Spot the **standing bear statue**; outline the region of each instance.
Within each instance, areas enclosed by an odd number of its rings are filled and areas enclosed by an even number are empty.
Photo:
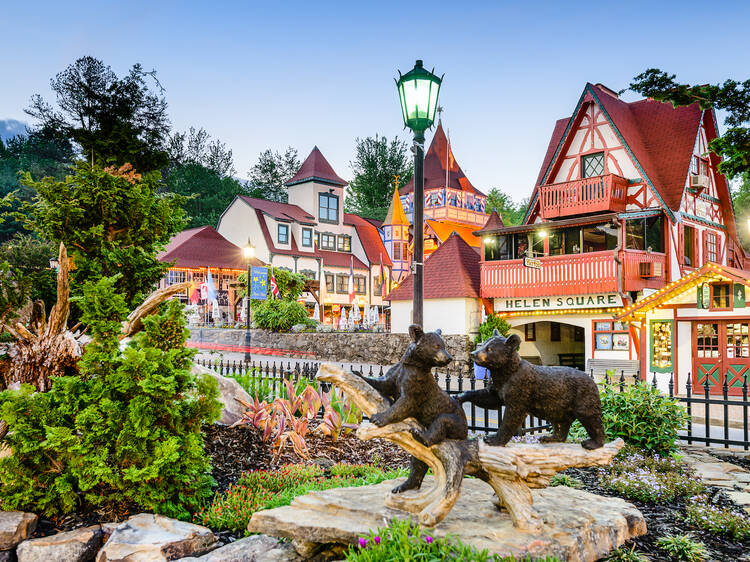
[[[411,325],[408,330],[412,340],[400,362],[390,368],[384,376],[379,378],[362,377],[391,403],[390,408],[372,415],[370,422],[380,427],[402,421],[410,417],[415,418],[426,430],[414,434],[415,438],[428,447],[447,439],[467,439],[468,429],[465,414],[460,404],[440,388],[431,372],[432,367],[446,366],[453,359],[446,349],[440,330],[425,334],[419,325]],[[393,489],[393,494],[420,487],[428,468],[423,461],[412,456],[410,474],[405,482]]]
[[[579,370],[569,367],[533,365],[519,356],[518,351],[521,341],[518,335],[503,338],[496,329],[493,336],[472,353],[472,358],[478,365],[486,367],[490,370],[491,383],[487,388],[465,392],[456,398],[460,403],[469,402],[482,408],[495,409],[505,406],[503,418],[497,433],[486,440],[489,445],[505,445],[520,428],[526,416],[530,414],[550,422],[553,429],[552,434],[542,438],[542,442],[564,442],[567,438],[570,427],[574,420],[579,420],[590,438],[580,444],[588,450],[603,447],[605,437],[602,424],[600,395],[596,383],[588,376]]]

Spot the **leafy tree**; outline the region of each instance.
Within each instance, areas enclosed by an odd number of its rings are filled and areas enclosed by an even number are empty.
[[[349,185],[346,203],[346,211],[381,220],[385,218],[393,193],[394,176],[399,176],[399,184],[403,185],[411,179],[413,172],[413,164],[409,154],[407,144],[397,138],[392,139],[389,144],[387,137],[374,136],[356,140],[356,159],[350,163],[355,177]]]
[[[50,392],[37,392],[28,384],[19,391],[0,392],[0,418],[11,428],[5,439],[15,454],[0,460],[0,501],[5,509],[31,510],[49,515],[71,512],[81,507],[109,509],[136,504],[139,508],[173,517],[189,518],[211,494],[210,462],[204,452],[201,425],[214,421],[221,412],[216,381],[211,376],[195,376],[191,371],[193,350],[183,346],[188,336],[180,303],[172,299],[160,314],[144,318],[144,328],[121,354],[118,337],[128,307],[117,289],[117,278],[105,278],[84,287],[84,319],[93,339],[87,346],[80,364],[81,375],[54,378]]]
[[[494,335],[494,330],[498,330],[499,334],[503,336],[507,336],[511,330],[511,326],[504,317],[494,314],[490,314],[478,327],[478,332],[475,338],[475,344],[478,344],[487,340]]]
[[[750,233],[749,229],[745,227],[750,219],[750,173],[746,173],[741,177],[741,181],[736,182],[732,189],[732,196],[735,215],[738,227],[737,230],[740,241],[745,249],[750,248]]]
[[[518,225],[522,224],[528,203],[528,199],[523,200],[517,204],[508,194],[497,188],[493,188],[487,195],[486,209],[490,211],[495,208],[506,226]]]
[[[198,164],[214,172],[222,178],[235,174],[232,150],[227,148],[226,144],[217,139],[211,139],[210,135],[202,128],[196,130],[193,126],[186,132],[175,132],[169,139],[167,150],[172,166],[179,165]]]
[[[670,102],[676,107],[690,105],[696,101],[701,109],[718,109],[727,111],[725,122],[728,128],[724,135],[711,141],[708,148],[724,159],[718,166],[719,171],[731,179],[740,177],[750,172],[750,80],[739,82],[729,79],[720,84],[689,85],[676,82],[676,75],[667,73],[658,69],[650,68],[634,78],[628,89],[659,101]]]
[[[121,166],[129,162],[138,172],[147,172],[163,168],[169,162],[165,146],[170,126],[166,111],[167,104],[164,98],[149,89],[146,80],[149,76],[163,93],[154,71],[145,72],[140,64],[135,64],[125,77],[120,78],[100,60],[88,55],[78,59],[53,78],[50,84],[56,98],[56,107],[47,102],[38,94],[32,97],[31,104],[25,111],[40,122],[36,131],[50,131],[60,138],[74,143],[85,159],[96,164]]]
[[[272,294],[269,281],[267,288],[267,300],[255,300],[251,301],[254,323],[257,327],[277,331],[288,331],[296,324],[306,323],[310,321],[306,307],[297,301],[304,288],[306,279],[304,275],[290,272],[282,269],[274,268],[273,273],[276,280],[281,298],[275,298]],[[247,294],[247,273],[238,276],[238,295],[241,297]]]
[[[73,155],[73,146],[64,139],[59,139],[48,131],[37,131],[24,136],[17,136],[9,139],[4,143],[0,139],[0,198],[14,192],[13,210],[18,210],[22,201],[30,201],[34,194],[33,190],[20,184],[20,173],[27,170],[35,180],[47,176],[62,179],[69,170]],[[0,242],[7,240],[16,233],[23,230],[22,224],[10,217],[4,224],[0,225]]]
[[[301,165],[296,148],[288,147],[283,154],[267,149],[260,154],[258,160],[251,168],[248,174],[250,179],[248,189],[250,196],[281,202],[288,202],[288,195],[284,183],[293,177]]]
[[[21,183],[37,191],[33,201],[25,204],[16,216],[40,236],[49,240],[64,242],[74,262],[71,287],[72,294],[76,296],[86,282],[120,274],[116,283],[117,292],[123,294],[127,305],[132,308],[141,302],[166,272],[167,264],[161,263],[156,257],[173,235],[185,225],[185,214],[182,207],[185,198],[174,194],[157,192],[159,185],[159,172],[140,175],[128,165],[118,168],[102,168],[78,161],[73,174],[60,181],[48,177],[35,182],[27,172]]]
[[[33,300],[42,299],[49,310],[56,300],[56,272],[49,265],[49,260],[57,255],[57,249],[54,244],[31,235],[18,233],[11,239],[0,246],[0,263],[6,262],[13,271],[21,275],[30,285],[29,297]]]

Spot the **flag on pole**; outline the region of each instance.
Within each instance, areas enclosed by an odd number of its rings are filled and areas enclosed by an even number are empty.
[[[353,256],[350,256],[350,263],[349,286],[349,304],[353,303],[355,296],[354,284],[353,265]]]
[[[200,300],[200,291],[198,286],[195,281],[191,280],[191,285],[189,291],[189,299],[193,304],[197,304]]]
[[[271,277],[270,284],[271,292],[275,299],[276,298],[280,298],[280,292],[278,288],[277,282],[273,273],[273,268],[271,268]]]
[[[382,252],[380,255],[380,273],[381,293],[381,297],[385,297],[387,293],[386,288],[385,270],[384,269],[382,257]]]
[[[212,301],[217,299],[217,295],[215,287],[213,281],[210,269],[209,267],[206,281],[207,289],[207,300]]]

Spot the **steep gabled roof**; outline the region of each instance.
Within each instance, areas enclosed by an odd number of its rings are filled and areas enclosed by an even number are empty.
[[[343,186],[347,185],[347,182],[338,176],[316,145],[295,175],[285,183],[287,187],[307,181],[316,181],[320,183]]]
[[[392,266],[392,263],[381,237],[376,226],[372,224],[369,220],[354,214],[344,213],[344,222],[345,224],[354,226],[358,237],[363,247],[368,260],[372,265],[379,265],[382,255],[382,261],[384,266]]]
[[[277,254],[310,257],[320,257],[320,253],[314,245],[312,251],[300,251],[297,245],[293,230],[291,228],[289,233],[290,239],[290,249],[280,248],[275,245],[273,237],[269,231],[268,226],[261,210],[256,208],[255,211],[260,228],[268,249],[270,253]]]
[[[241,248],[233,244],[210,226],[204,226],[183,231],[175,235],[166,246],[164,251],[157,256],[160,261],[165,263],[174,262],[174,267],[195,268],[204,267],[243,270],[247,268],[247,260],[244,256]],[[259,266],[264,265],[259,259],[251,258],[251,265]]]
[[[570,141],[582,114],[590,102],[597,103],[600,107],[648,184],[653,188],[656,196],[660,198],[669,214],[678,210],[688,173],[692,151],[700,123],[702,113],[696,104],[685,107],[674,108],[671,104],[648,99],[628,103],[616,97],[604,86],[587,83],[572,117],[557,121],[532,196],[529,212],[533,206],[539,186],[548,183],[556,164]]]
[[[239,196],[239,198],[256,210],[261,212],[277,220],[285,222],[297,222],[304,225],[313,226],[317,224],[315,218],[300,207],[296,205],[243,196]]]
[[[475,235],[480,235],[485,232],[491,231],[495,231],[505,226],[503,220],[494,208],[489,216],[487,221],[484,226],[480,229],[474,232]]]
[[[318,251],[323,260],[323,266],[333,267],[348,268],[353,263],[353,270],[363,270],[368,271],[368,266],[356,257],[349,253],[324,250],[320,250]]]
[[[398,188],[395,187],[392,199],[385,218],[382,225],[408,225],[410,224],[406,217],[400,197]]]
[[[432,230],[443,244],[453,233],[457,234],[469,245],[476,248],[480,247],[480,240],[473,232],[475,227],[443,220],[438,221],[431,219],[426,219],[425,222],[428,228]]]
[[[453,298],[480,298],[480,257],[478,251],[467,244],[459,235],[455,233],[425,260],[424,271],[424,299]],[[392,301],[409,300],[413,298],[413,277],[410,273],[399,286],[392,290],[386,299]]]
[[[448,187],[484,196],[484,194],[472,185],[458,164],[450,148],[449,152],[448,140],[439,121],[437,127],[424,161],[424,190],[446,187],[446,166],[448,170]],[[414,187],[414,179],[412,178],[402,189],[402,194],[413,192]]]

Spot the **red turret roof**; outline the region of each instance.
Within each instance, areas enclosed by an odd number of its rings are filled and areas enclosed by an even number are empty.
[[[308,181],[317,181],[321,183],[344,186],[348,183],[335,173],[332,167],[320,151],[317,146],[315,146],[298,171],[285,185],[289,186]]]
[[[428,299],[465,297],[470,298],[480,298],[480,257],[478,251],[470,246],[457,234],[453,233],[445,242],[426,259],[424,267],[424,298]],[[385,299],[392,301],[409,300],[413,299],[413,277],[410,273],[399,286],[393,290]]]
[[[487,221],[484,226],[480,229],[474,232],[476,235],[480,235],[485,232],[490,231],[494,231],[501,228],[505,227],[503,220],[494,208]]]
[[[446,186],[446,166],[448,170],[448,187],[480,195],[485,195],[472,185],[458,164],[451,149],[449,154],[448,140],[443,130],[441,122],[439,122],[429,148],[425,156],[424,169],[425,190],[441,188]],[[413,192],[414,182],[413,178],[401,190],[402,194]]]
[[[233,244],[225,238],[210,226],[204,226],[183,231],[175,235],[166,246],[164,251],[157,256],[162,263],[175,262],[173,267],[194,268],[200,268],[205,267],[227,269],[243,270],[247,268],[247,260],[244,256],[241,248]],[[260,266],[265,265],[259,260],[252,258],[251,265]]]

